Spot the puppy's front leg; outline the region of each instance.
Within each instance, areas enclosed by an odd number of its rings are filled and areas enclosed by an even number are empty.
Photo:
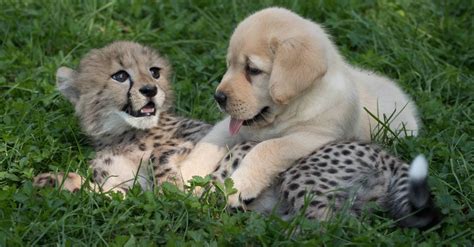
[[[211,131],[199,142],[189,155],[180,165],[182,178],[185,183],[189,181],[194,176],[199,176],[203,177],[214,171],[218,163],[232,146],[241,139],[237,136],[231,137],[228,130],[230,118],[226,118],[215,125]]]
[[[296,160],[309,154],[316,149],[333,140],[332,136],[320,135],[314,133],[300,132],[279,138],[268,140],[261,143],[254,147],[246,156],[240,165],[231,177],[234,182],[234,187],[239,191],[235,194],[230,196],[228,203],[231,207],[239,207],[250,202],[255,198],[266,188],[270,186],[277,176],[291,166]]]

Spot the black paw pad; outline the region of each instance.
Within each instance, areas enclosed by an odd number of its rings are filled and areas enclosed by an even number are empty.
[[[237,206],[235,207],[230,207],[229,210],[231,213],[243,212],[246,210],[241,206]]]
[[[34,182],[35,185],[39,187],[54,187],[56,184],[56,180],[53,178],[49,176],[45,176],[47,177],[42,177],[38,179]]]
[[[245,205],[249,205],[251,203],[256,199],[254,198],[250,198],[248,199],[244,199],[243,202]]]

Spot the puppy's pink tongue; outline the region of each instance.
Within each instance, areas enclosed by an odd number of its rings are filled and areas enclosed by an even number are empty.
[[[238,133],[243,123],[243,120],[239,120],[234,118],[231,118],[229,126],[229,131],[231,135],[232,136],[233,136]]]

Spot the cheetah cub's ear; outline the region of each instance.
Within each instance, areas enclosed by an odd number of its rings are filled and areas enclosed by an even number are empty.
[[[74,79],[76,72],[76,71],[67,67],[61,67],[57,70],[56,75],[56,85],[59,91],[74,105],[78,102],[80,94],[78,88],[75,87],[74,83]]]

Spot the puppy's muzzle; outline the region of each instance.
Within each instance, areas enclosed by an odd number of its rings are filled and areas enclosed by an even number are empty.
[[[215,99],[222,109],[225,109],[226,104],[227,100],[227,98],[226,94],[220,91],[217,91],[214,95],[214,97]]]

